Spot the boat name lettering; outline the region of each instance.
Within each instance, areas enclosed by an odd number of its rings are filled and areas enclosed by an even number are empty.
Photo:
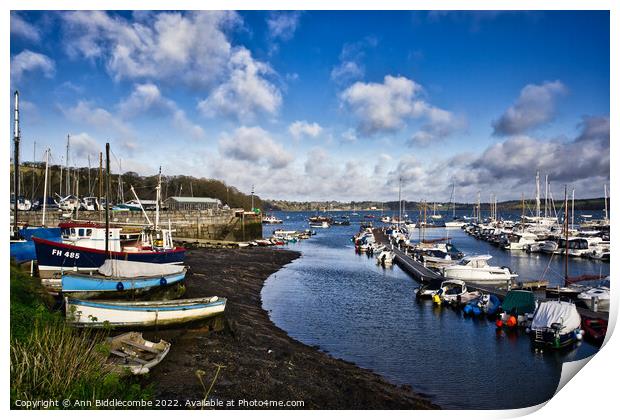
[[[52,249],[52,255],[61,256],[66,257],[64,258],[79,259],[80,257],[80,253],[78,252],[74,252],[64,251],[56,249]]]

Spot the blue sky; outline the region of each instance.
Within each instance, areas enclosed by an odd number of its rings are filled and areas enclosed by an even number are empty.
[[[71,161],[82,166],[90,155],[93,162],[107,140],[111,142],[117,167],[152,175],[161,164],[165,173],[215,177],[248,192],[253,184],[261,197],[298,200],[351,199],[394,200],[400,177],[406,199],[448,200],[454,181],[459,200],[472,201],[480,190],[485,198],[493,192],[500,200],[532,195],[536,170],[549,175],[555,195],[568,183],[578,197],[602,196],[603,184],[609,182],[609,14],[605,12],[170,12],[17,12],[11,14],[11,88],[21,90],[24,158],[31,159],[33,141],[37,141],[39,159],[45,146],[51,147],[55,162],[62,161],[67,133],[72,135]]]

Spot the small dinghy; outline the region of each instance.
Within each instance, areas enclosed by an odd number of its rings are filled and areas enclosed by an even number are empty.
[[[562,348],[572,344],[579,340],[583,337],[581,330],[581,318],[574,303],[562,301],[548,301],[540,303],[535,313],[532,321],[530,334],[533,344],[537,346],[547,346],[556,349]]]
[[[182,266],[109,259],[93,274],[74,272],[69,272],[62,275],[62,292],[67,293],[84,298],[119,292],[131,292],[135,293],[144,292],[155,288],[174,284],[184,280],[187,270]]]
[[[597,318],[584,318],[582,323],[582,327],[584,331],[584,337],[590,341],[594,342],[596,344],[601,345],[604,340],[607,331],[608,321],[603,319]]]
[[[418,299],[432,299],[437,293],[441,287],[443,281],[439,278],[437,279],[433,279],[429,281],[429,283],[423,285],[419,288],[415,289],[416,297]]]
[[[477,316],[484,315],[490,316],[495,314],[498,310],[500,306],[500,301],[497,296],[492,294],[485,293],[478,298],[470,301],[464,306],[463,310],[464,314],[469,315]]]
[[[143,375],[148,373],[151,369],[162,361],[169,351],[171,344],[163,340],[156,343],[146,340],[142,337],[142,333],[136,332],[129,332],[117,336],[108,338],[107,341],[110,347],[110,355],[106,363],[111,366],[113,370],[123,374],[130,373],[134,375]]]
[[[65,297],[67,322],[77,327],[137,327],[162,326],[187,323],[215,316],[224,312],[227,298],[210,297],[191,299],[183,299],[164,301],[88,301]]]
[[[433,297],[433,302],[437,304],[445,303],[458,305],[463,304],[480,297],[480,292],[476,291],[468,291],[465,281],[459,280],[445,280],[442,284],[439,290]]]

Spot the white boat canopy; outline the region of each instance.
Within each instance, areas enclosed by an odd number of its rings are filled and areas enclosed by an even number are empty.
[[[535,313],[532,321],[531,330],[539,330],[551,327],[552,324],[559,323],[563,326],[559,334],[564,334],[572,330],[579,328],[581,323],[581,318],[574,303],[562,301],[547,301],[541,303]]]
[[[181,273],[184,269],[184,265],[176,265],[162,264],[128,261],[124,260],[106,259],[103,265],[97,270],[101,275],[111,277],[133,278],[138,277],[150,277],[170,275]]]

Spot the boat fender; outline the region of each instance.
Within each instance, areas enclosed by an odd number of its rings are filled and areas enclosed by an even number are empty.
[[[500,319],[499,318],[496,322],[496,326],[497,328],[501,328],[503,325],[503,321]]]
[[[209,301],[212,303],[216,302],[219,299],[218,296],[213,296]]]
[[[124,286],[122,282],[119,281],[116,285],[117,292],[118,291],[122,291],[124,290]]]
[[[162,277],[160,280],[160,284],[161,286],[165,286],[167,285],[167,281],[166,278]]]

